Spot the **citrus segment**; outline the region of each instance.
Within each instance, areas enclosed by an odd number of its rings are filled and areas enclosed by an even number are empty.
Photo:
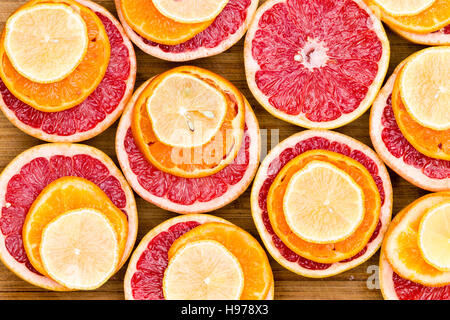
[[[398,82],[401,97],[405,106],[412,118],[423,126],[436,130],[450,130],[450,85],[449,81],[450,77],[450,47],[435,47],[425,49],[415,54],[409,58],[399,75]]]
[[[210,222],[201,225],[184,234],[173,243],[168,253],[169,259],[177,254],[182,247],[189,243],[193,243],[204,240],[217,241],[226,247],[238,260],[243,269],[244,279],[244,286],[240,300],[260,300],[265,299],[270,289],[273,278],[271,267],[264,251],[257,241],[248,233],[242,229],[236,226],[217,222]]]
[[[416,15],[430,7],[436,0],[372,0],[377,4],[389,14],[393,16],[407,16]]]
[[[80,63],[87,52],[89,41],[86,24],[79,14],[70,6],[63,4],[40,4],[17,11],[6,22],[4,44],[6,54],[14,67],[21,75],[34,82],[43,83],[50,83],[60,81],[70,74]]]
[[[139,34],[143,37],[161,44],[170,45],[174,45],[182,43],[192,38],[197,34],[206,29],[214,20],[198,23],[180,23],[168,18],[159,12],[152,1],[146,0],[120,0],[120,5],[121,11],[126,22]]]
[[[38,110],[46,112],[55,112],[69,109],[81,103],[97,88],[104,77],[109,63],[111,50],[108,36],[100,18],[90,9],[72,0],[35,0],[28,3],[18,11],[19,13],[41,3],[57,4],[64,5],[76,8],[86,24],[89,40],[88,49],[81,62],[68,76],[61,80],[53,83],[40,83],[34,82],[22,76],[15,68],[8,57],[5,52],[4,41],[5,33],[3,34],[0,49],[0,76],[8,89],[20,100]]]
[[[224,246],[218,242],[209,240],[201,240],[188,243],[178,249],[174,256],[170,258],[167,268],[164,274],[163,286],[164,296],[167,300],[239,300],[244,287],[244,276],[242,268],[236,257]]]
[[[128,229],[127,217],[120,209],[116,207],[104,192],[94,183],[82,178],[74,177],[65,177],[58,179],[46,186],[34,201],[27,214],[22,231],[24,247],[32,266],[42,274],[46,274],[39,253],[40,242],[43,230],[49,222],[59,215],[71,210],[82,208],[90,208],[95,209],[105,214],[113,226],[118,238],[119,258],[121,258],[127,241]]]
[[[334,243],[348,238],[359,226],[364,218],[364,193],[360,186],[345,172],[326,162],[318,161],[312,161],[290,178],[283,201],[283,208],[286,220],[293,233],[304,240],[314,243]]]
[[[392,30],[404,38],[412,42],[429,46],[434,46],[438,45],[441,46],[446,45],[450,45],[450,24],[445,27],[440,29],[440,30],[424,34],[415,33],[401,30],[393,26],[389,26]]]
[[[176,0],[153,0],[153,3],[160,13],[161,13],[168,18],[181,23],[195,23],[206,22],[215,19],[227,4],[229,0],[184,0],[180,1]]]
[[[119,249],[116,232],[106,216],[94,209],[77,209],[63,214],[57,217],[44,228],[40,248],[40,253],[46,273],[53,279],[62,285],[70,289],[93,290],[103,285],[116,270],[119,262]]]
[[[428,210],[428,211],[423,217],[419,227],[418,240],[420,250],[424,259],[430,264],[441,271],[450,271],[450,198],[448,200]]]

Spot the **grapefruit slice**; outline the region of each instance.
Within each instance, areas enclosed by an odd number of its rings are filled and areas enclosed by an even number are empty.
[[[133,108],[132,134],[140,150],[148,161],[160,170],[179,177],[192,178],[209,176],[223,169],[235,159],[243,141],[245,109],[244,101],[240,92],[229,82],[223,78],[207,70],[195,67],[179,67],[166,72],[157,77],[149,83],[140,95]],[[169,110],[166,103],[170,99],[164,95],[174,97],[173,109]],[[208,94],[212,95],[213,101],[206,102]],[[196,89],[191,85],[191,81],[195,81]],[[188,92],[189,97],[184,92]]]
[[[263,300],[269,293],[271,285],[273,282],[273,277],[271,268],[265,252],[256,239],[244,230],[234,225],[217,222],[209,222],[195,228],[180,237],[172,244],[168,253],[169,260],[178,253],[179,249],[187,244],[203,240],[217,241],[226,247],[238,260],[243,269],[244,279],[244,286],[242,294],[239,298],[242,300]]]
[[[205,214],[192,214],[179,216],[165,221],[147,233],[135,250],[130,260],[124,281],[125,300],[164,300],[163,287],[163,281],[164,273],[169,262],[168,253],[173,243],[179,238],[188,232],[206,223],[216,223],[232,225],[229,221],[217,217]],[[273,282],[266,298],[268,300],[273,299]]]
[[[75,142],[89,139],[99,134],[108,128],[111,124],[115,122],[122,112],[133,91],[136,74],[136,61],[133,46],[126,36],[117,20],[104,8],[88,0],[78,0],[80,4],[93,11],[100,19],[107,33],[111,47],[111,57],[104,77],[93,93],[78,105],[70,109],[58,112],[43,112],[35,109],[31,106],[24,103],[14,96],[1,79],[0,82],[0,108],[8,119],[17,127],[26,133],[39,139],[51,142]]]
[[[168,18],[177,22],[186,24],[191,23],[199,23],[214,20],[224,8],[228,2],[228,0],[186,0],[182,1],[174,0],[153,0],[153,3],[159,12]]]
[[[393,26],[390,26],[391,31],[392,30],[404,38],[414,43],[430,46],[439,46],[450,45],[450,25],[447,26],[437,31],[432,32],[425,34],[414,33],[410,32],[404,31]]]
[[[149,54],[158,58],[170,61],[187,61],[219,54],[227,50],[240,40],[245,33],[253,17],[258,5],[258,0],[229,0],[225,7],[208,28],[197,34],[191,39],[176,45],[167,45],[158,43],[153,41],[149,38],[142,37],[138,30],[134,30],[133,26],[127,23],[124,12],[121,8],[121,0],[115,0],[116,7],[118,15],[127,34],[130,38],[140,49]],[[131,0],[128,2],[135,2]]]
[[[450,284],[450,272],[442,271],[429,264],[422,256],[418,239],[419,230],[422,219],[429,209],[445,201],[449,201],[450,197],[450,192],[441,192],[427,195],[415,201],[409,206],[396,215],[391,224],[383,242],[383,251],[389,263],[395,272],[402,277],[425,286],[431,286],[435,287],[444,286]]]
[[[7,58],[11,55],[3,44],[8,45],[7,38],[8,34],[7,29],[2,38],[0,48],[1,63],[0,68],[0,75],[7,88],[21,101],[28,104],[35,109],[46,112],[55,112],[69,109],[83,102],[98,86],[104,77],[110,60],[110,45],[106,31],[99,17],[90,9],[72,0],[54,0],[50,1],[40,0],[35,0],[28,3],[17,11],[15,15],[22,15],[37,6],[54,6],[71,8],[79,12],[86,26],[89,39],[87,51],[82,60],[71,73],[59,81],[48,83],[39,83],[22,75],[14,62]],[[24,50],[32,52],[28,48],[30,40],[26,40],[26,36],[19,37],[15,36],[22,44],[26,43]],[[46,23],[41,26],[39,21],[28,27],[40,30],[39,33],[43,33]],[[49,25],[48,29],[62,29],[62,27]],[[45,68],[51,68],[42,62],[35,62]],[[53,50],[58,56],[63,53],[49,48],[43,50]],[[75,44],[69,43],[69,50],[77,51],[72,48]],[[26,21],[36,21],[37,17],[32,19],[28,17]],[[42,54],[35,59],[43,59]],[[63,66],[59,60],[57,64]],[[59,69],[52,67],[55,71]],[[29,60],[32,64],[34,60]]]
[[[267,249],[274,259],[287,269],[304,276],[316,278],[332,276],[343,272],[355,267],[369,259],[378,249],[391,218],[392,204],[392,188],[388,173],[382,162],[371,149],[358,141],[346,136],[332,131],[316,130],[308,130],[291,136],[279,144],[266,156],[259,169],[254,181],[251,196],[251,205],[252,215],[258,231]],[[335,152],[350,157],[363,165],[370,173],[377,186],[381,201],[381,206],[378,224],[367,244],[361,251],[354,256],[339,262],[327,264],[315,262],[300,256],[291,250],[275,233],[267,212],[267,195],[277,175],[287,163],[296,157],[310,150],[323,150]]]
[[[429,8],[436,0],[372,0],[389,14],[393,16],[411,16],[416,15]]]
[[[295,0],[271,0],[266,2],[259,8],[246,37],[244,54],[247,82],[254,96],[265,109],[276,117],[299,126],[310,128],[335,128],[345,125],[359,117],[369,108],[382,84],[388,68],[390,51],[387,37],[381,23],[362,1],[334,1],[316,0],[299,2]]]
[[[100,187],[86,179],[75,177],[64,177],[54,181],[44,188],[37,198],[35,199],[26,216],[22,233],[24,247],[28,258],[35,269],[40,273],[46,275],[39,253],[39,251],[43,230],[47,224],[58,216],[66,212],[82,208],[90,208],[95,209],[106,215],[114,228],[118,238],[119,258],[121,259],[127,240],[128,227],[127,217],[120,209],[116,207]]]
[[[431,191],[450,190],[450,161],[431,158],[421,153],[413,147],[403,135],[396,121],[392,107],[392,94],[395,81],[399,71],[405,63],[403,61],[396,69],[383,88],[380,92],[373,105],[370,118],[370,136],[375,149],[385,163],[406,180],[418,187]]]
[[[50,290],[65,290],[65,288],[48,278],[38,273],[31,264],[24,249],[22,236],[24,220],[32,204],[44,188],[57,179],[69,176],[81,177],[94,183],[104,192],[116,207],[120,209],[127,215],[128,223],[128,234],[126,244],[119,267],[123,265],[130,254],[136,240],[137,228],[137,212],[133,193],[120,171],[109,157],[99,150],[85,145],[59,143],[55,144],[45,144],[34,147],[20,154],[4,169],[0,176],[0,206],[1,210],[0,223],[0,258],[4,265],[21,278],[34,285]]]
[[[186,178],[174,176],[159,170],[148,161],[140,150],[131,130],[133,109],[138,98],[150,81],[141,86],[134,94],[122,116],[116,135],[116,153],[121,167],[133,189],[145,200],[154,204],[166,210],[179,213],[196,213],[212,211],[222,207],[233,201],[245,191],[251,182],[256,172],[259,162],[260,146],[259,125],[250,105],[246,103],[244,135],[241,147],[233,161],[220,171],[210,176],[199,178]]]

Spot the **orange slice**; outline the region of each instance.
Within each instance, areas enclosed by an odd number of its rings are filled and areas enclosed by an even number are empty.
[[[394,16],[385,11],[381,6],[376,3],[376,0],[365,0],[372,9],[375,12],[380,14],[382,20],[389,24],[402,30],[417,33],[428,33],[437,31],[444,27],[450,23],[450,2],[447,0],[437,0],[429,7],[423,11],[413,16]]]
[[[240,263],[236,257],[224,246],[216,241],[204,240],[187,243],[177,250],[174,256],[170,258],[167,269],[165,271],[163,281],[163,287],[164,297],[168,300],[239,300],[244,288],[244,274]]]
[[[264,300],[269,292],[273,278],[272,271],[265,252],[257,240],[253,238],[250,234],[237,226],[213,222],[201,225],[184,234],[173,243],[168,253],[170,262],[172,257],[176,256],[183,246],[187,244],[202,240],[217,241],[228,249],[239,261],[244,273],[244,288],[240,300]]]
[[[411,16],[416,15],[425,10],[429,8],[436,0],[372,0],[377,4],[387,13],[393,16]]]
[[[59,81],[51,83],[39,83],[32,81],[21,75],[13,65],[5,51],[5,31],[0,42],[0,76],[7,87],[17,98],[36,109],[46,112],[55,112],[65,110],[74,107],[82,102],[98,87],[104,76],[110,60],[110,46],[108,37],[105,29],[101,21],[95,13],[87,7],[83,6],[72,0],[34,0],[21,7],[15,14],[19,14],[22,10],[28,10],[36,5],[41,5],[42,3],[68,7],[78,12],[87,27],[87,31],[89,40],[87,52],[82,60],[74,70],[66,77]],[[29,44],[26,42],[26,48],[29,49]],[[39,21],[34,24],[40,25]]]
[[[333,243],[344,240],[354,233],[364,219],[364,193],[361,187],[346,172],[327,162],[319,161],[312,161],[290,178],[283,200],[283,209],[286,221],[293,233],[305,241],[316,243]]]
[[[126,215],[112,203],[108,197],[98,186],[86,179],[75,177],[63,177],[49,184],[40,194],[35,200],[27,214],[23,227],[23,241],[26,252],[29,259],[34,268],[42,274],[46,274],[40,257],[39,250],[43,230],[50,221],[61,214],[68,211],[81,208],[90,208],[95,209],[103,213],[107,216],[114,228],[118,238],[119,258],[123,253],[126,244],[128,232],[128,224]]]
[[[133,113],[132,126],[132,131],[139,148],[147,160],[160,170],[178,176],[190,178],[207,176],[218,172],[233,161],[242,144],[244,129],[244,101],[242,95],[231,83],[219,76],[209,71],[195,67],[179,67],[166,72],[153,79],[144,90],[136,102]],[[169,110],[163,102],[171,101],[171,110],[179,110],[176,105],[183,106],[184,101],[183,90],[192,91],[192,87],[169,86],[163,85],[170,83],[163,80],[171,77],[175,79],[195,79],[196,83],[200,81],[209,86],[207,90],[215,92],[213,96],[219,106],[202,110],[204,101],[199,105],[198,110],[191,109],[189,116],[171,115],[164,113]],[[196,144],[186,143],[186,147],[172,146],[170,144],[178,145],[177,141],[182,141],[184,137],[191,134],[191,129],[203,131],[203,125],[208,129],[212,129],[204,140],[202,134]],[[155,110],[149,110],[148,103],[152,104],[151,99],[157,87],[162,88],[165,92],[161,101]],[[220,113],[222,109],[222,96],[226,100],[224,120],[214,118],[217,112],[222,117]],[[190,103],[205,100],[203,96],[195,99],[185,99]],[[202,91],[198,91],[198,95],[204,95]],[[155,125],[162,128],[155,129]],[[190,82],[184,82],[186,86]],[[214,135],[210,134],[218,130]],[[167,138],[163,138],[166,134]]]
[[[70,7],[64,4],[39,4],[18,11],[10,17],[6,23],[4,45],[6,54],[17,72],[31,81],[41,83],[50,83],[60,81],[73,72],[75,68],[79,65],[87,52],[89,41],[86,24],[79,14]]]
[[[267,197],[267,202],[269,217],[273,229],[280,239],[293,251],[304,258],[321,263],[332,263],[341,261],[352,257],[358,253],[366,246],[376,227],[379,219],[381,204],[381,200],[378,189],[372,177],[365,167],[358,162],[346,156],[333,152],[322,150],[312,150],[302,154],[288,162],[279,173],[272,184]],[[348,237],[343,240],[332,243],[323,244],[306,241],[296,235],[286,221],[286,215],[284,211],[284,198],[290,182],[295,175],[306,167],[310,163],[316,161],[325,162],[330,164],[349,175],[356,184],[363,190],[364,196],[364,218],[355,231]],[[305,195],[310,194],[314,197],[316,185],[306,184],[298,188],[303,187]]]
[[[423,217],[419,227],[418,240],[420,250],[424,259],[438,270],[446,272],[450,272],[450,199],[447,200],[428,210]]]
[[[385,236],[383,244],[383,250],[389,263],[394,271],[402,277],[414,282],[427,286],[436,287],[450,284],[450,272],[441,271],[430,264],[423,258],[419,244],[419,231],[422,219],[429,209],[445,201],[450,201],[450,192],[440,192],[427,195],[417,200],[397,214],[393,220]]]
[[[210,21],[215,19],[222,11],[227,4],[229,0],[185,0],[181,1],[177,0],[153,0],[154,5],[158,11],[168,18],[181,23],[197,23]]]
[[[171,45],[179,44],[187,41],[211,25],[214,20],[198,23],[180,23],[168,18],[161,13],[160,13],[151,0],[121,0],[120,4],[124,19],[133,30],[146,39],[162,44]]]
[[[119,262],[119,245],[114,227],[106,216],[98,210],[84,208],[67,212],[58,216],[43,229],[40,249],[40,253],[46,273],[54,280],[69,289],[90,290],[96,289],[106,282],[116,270]]]

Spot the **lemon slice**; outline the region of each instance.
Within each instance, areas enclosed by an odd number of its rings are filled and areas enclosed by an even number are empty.
[[[416,15],[432,6],[435,0],[372,0],[377,4],[387,13],[393,16],[411,16]]]
[[[81,16],[72,7],[62,4],[39,4],[18,11],[9,18],[6,24],[4,44],[6,53],[14,68],[23,76],[34,82],[41,83],[51,83],[59,81],[68,76],[82,61],[87,51],[89,42],[87,27]]]
[[[200,240],[188,243],[177,250],[175,254],[170,260],[164,275],[163,284],[164,297],[168,300],[239,300],[244,288],[244,274],[241,266],[237,258],[224,246],[218,242],[213,240]]]
[[[116,270],[119,260],[119,249],[118,238],[113,226],[105,215],[99,211],[92,209],[77,209],[60,215],[47,225],[43,231],[40,249],[41,260],[46,272],[53,280],[70,289],[91,290],[98,288],[108,280]]]
[[[419,247],[422,255],[425,261],[437,269],[446,272],[450,271],[450,201],[446,201],[429,209],[427,213],[423,217],[420,224],[418,238]]]
[[[407,62],[400,74],[399,79],[399,83],[400,93],[404,104],[408,112],[415,121],[424,126],[436,130],[450,130],[450,47],[434,47],[425,49],[414,55]]]
[[[153,0],[153,3],[160,13],[168,18],[181,23],[197,23],[209,21],[215,19],[222,11],[227,4],[229,0],[185,0],[181,1],[177,0]]]
[[[155,88],[152,95],[147,99],[147,111],[152,124],[153,130],[158,140],[163,143],[170,146],[183,148],[198,147],[207,143],[216,135],[225,119],[227,108],[227,102],[223,93],[211,85],[195,76],[183,73],[173,73],[164,78]]]
[[[292,231],[303,240],[314,243],[335,243],[345,239],[354,233],[364,219],[364,193],[360,186],[344,171],[329,163],[321,161],[312,161],[294,175],[289,182],[283,200],[283,208],[287,223]]]

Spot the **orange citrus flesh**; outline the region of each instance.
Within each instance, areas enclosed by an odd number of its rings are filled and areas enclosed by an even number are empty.
[[[22,6],[19,10],[41,3],[54,3],[70,5],[78,11],[83,19],[87,27],[89,42],[88,49],[82,61],[72,73],[62,80],[54,83],[40,83],[34,82],[24,77],[17,71],[16,71],[5,53],[4,42],[5,33],[3,33],[0,43],[0,76],[7,87],[17,98],[36,109],[46,112],[55,112],[69,109],[81,103],[98,87],[104,76],[110,60],[110,43],[105,29],[101,21],[95,13],[87,7],[83,6],[72,0],[34,0]]]
[[[425,127],[414,120],[408,112],[402,100],[400,92],[397,78],[392,95],[392,106],[396,121],[402,133],[415,149],[416,149],[421,153],[433,158],[448,160],[450,160],[450,130],[436,130]]]
[[[166,17],[158,11],[151,0],[121,0],[120,2],[122,14],[128,25],[130,25],[133,30],[146,39],[162,44],[173,45],[179,44],[187,41],[211,25],[214,20],[198,23],[186,24],[188,23],[180,23]]]
[[[450,23],[450,2],[447,0],[437,0],[427,9],[415,15],[409,16],[399,16],[395,17],[389,14],[373,0],[364,0],[372,9],[375,13],[379,12],[382,20],[389,24],[402,30],[417,33],[428,33],[437,31],[444,27]]]
[[[160,170],[178,176],[190,178],[201,177],[211,175],[219,171],[232,162],[236,156],[242,144],[244,129],[244,101],[242,95],[234,86],[224,79],[208,71],[193,67],[179,67],[154,78],[140,96],[134,107],[132,123],[132,133],[139,148],[147,160]],[[157,139],[147,112],[146,102],[156,85],[162,80],[164,76],[173,72],[185,72],[204,80],[223,92],[227,101],[227,109],[224,120],[217,134],[207,143],[201,146],[188,148],[173,147],[163,143]]]
[[[43,228],[56,217],[65,212],[81,208],[88,208],[95,209],[106,215],[112,224],[118,236],[119,246],[119,258],[122,256],[127,239],[128,231],[128,224],[126,215],[112,203],[108,197],[98,186],[86,179],[75,177],[63,177],[49,184],[39,195],[33,203],[26,217],[23,228],[23,241],[26,252],[29,259],[34,268],[42,274],[47,275],[42,263],[39,251]]]
[[[178,250],[188,243],[201,240],[214,240],[225,246],[239,261],[242,267],[244,274],[244,289],[241,296],[241,300],[261,300],[265,299],[270,289],[273,279],[272,271],[267,256],[258,241],[245,231],[237,226],[220,223],[206,223],[197,227],[186,233],[175,241],[168,252],[169,262],[172,257],[177,254]]]
[[[381,200],[378,189],[372,177],[365,167],[358,162],[346,156],[333,152],[322,150],[312,150],[302,154],[290,161],[279,173],[273,183],[269,191],[267,199],[268,211],[271,224],[275,232],[286,245],[293,251],[299,255],[310,260],[321,263],[332,263],[341,261],[352,257],[361,251],[367,244],[378,223],[381,205]],[[363,220],[354,233],[344,240],[334,243],[322,244],[309,242],[302,239],[296,235],[290,228],[286,220],[283,208],[283,200],[289,183],[292,177],[309,163],[313,161],[321,161],[330,163],[346,173],[360,186],[364,193],[364,205],[365,211]]]

